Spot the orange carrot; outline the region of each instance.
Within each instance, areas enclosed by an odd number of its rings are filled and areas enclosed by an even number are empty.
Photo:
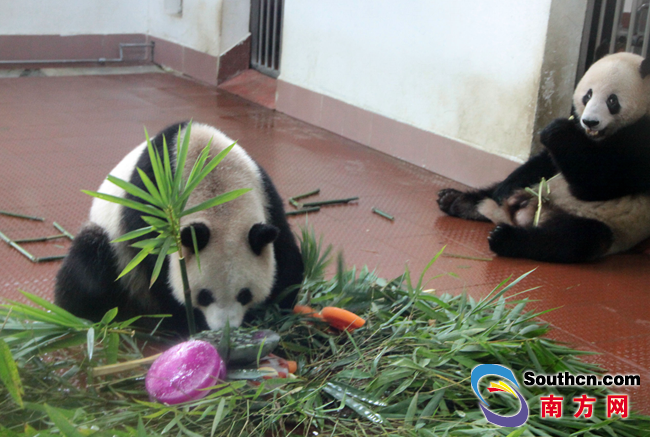
[[[293,309],[293,313],[296,314],[302,314],[310,316],[316,318],[322,318],[322,316],[311,308],[311,307],[304,305],[295,305]]]
[[[364,319],[349,311],[340,308],[332,307],[325,307],[321,312],[323,319],[329,323],[333,327],[340,330],[347,330],[351,332],[363,326],[365,323]]]
[[[297,361],[287,360],[288,370],[289,373],[294,374],[297,370]]]

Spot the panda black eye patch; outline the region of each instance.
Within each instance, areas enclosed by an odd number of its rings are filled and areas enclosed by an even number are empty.
[[[214,296],[212,292],[210,290],[206,289],[201,289],[197,297],[197,301],[200,306],[206,307],[215,302]]]
[[[583,97],[582,101],[585,106],[591,98],[593,94],[593,93],[592,89],[589,89],[588,91]]]
[[[247,288],[243,288],[238,293],[236,298],[239,303],[243,306],[244,306],[251,302],[253,297],[251,291]]]
[[[611,94],[608,98],[606,104],[607,102],[608,109],[610,113],[610,114],[614,115],[619,113],[621,108],[618,98],[616,94]]]
[[[210,237],[210,230],[205,224],[201,223],[193,223],[181,230],[181,241],[182,245],[188,248],[193,249],[194,247],[192,238],[191,227],[193,227],[196,235],[197,243],[198,250],[200,251],[206,247],[209,241]]]

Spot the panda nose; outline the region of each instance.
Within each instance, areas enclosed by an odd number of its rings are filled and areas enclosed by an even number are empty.
[[[587,127],[592,128],[598,125],[600,121],[596,120],[591,120],[583,119],[582,121]]]

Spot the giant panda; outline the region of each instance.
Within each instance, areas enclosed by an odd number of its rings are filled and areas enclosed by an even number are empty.
[[[525,258],[541,261],[568,263],[589,261],[607,255],[628,250],[650,236],[650,61],[632,53],[620,53],[607,56],[592,64],[574,91],[572,117],[555,119],[541,132],[540,139],[545,149],[518,168],[503,181],[486,188],[464,192],[446,188],[439,192],[438,203],[441,210],[449,215],[467,219],[492,221],[497,225],[488,237],[491,250],[501,256]],[[529,187],[538,194],[542,177],[549,181],[542,194],[546,198],[536,225],[535,218],[539,200],[524,188]]]
[[[189,198],[187,208],[234,189],[248,188],[252,190],[227,203],[183,217],[181,221],[181,236],[198,330],[219,329],[228,322],[233,328],[240,325],[247,310],[257,304],[280,297],[280,306],[291,307],[303,277],[302,257],[286,219],[281,200],[268,175],[239,145],[235,145],[221,163],[198,186]],[[117,276],[138,251],[129,245],[134,242],[110,243],[116,238],[128,232],[147,226],[136,210],[95,198],[92,204],[88,221],[76,237],[57,275],[55,289],[55,303],[78,316],[98,322],[109,309],[117,307],[119,319],[152,314],[172,314],[161,323],[165,329],[187,334],[187,324],[183,290],[177,254],[168,255],[158,280],[149,289],[149,280],[155,264],[155,256],[150,255],[135,269],[116,282]],[[204,147],[212,140],[210,157],[234,143],[224,133],[208,125],[192,123],[186,166],[187,173]],[[143,170],[151,180],[155,180],[145,141],[128,154],[110,173],[143,189],[144,185],[136,168]],[[161,153],[166,138],[174,166],[177,142],[185,136],[187,122],[170,126],[152,138],[152,144]],[[99,188],[100,192],[140,201],[106,179]],[[200,270],[196,261],[190,227],[194,228],[198,243]],[[141,318],[148,327],[155,326],[159,319]]]

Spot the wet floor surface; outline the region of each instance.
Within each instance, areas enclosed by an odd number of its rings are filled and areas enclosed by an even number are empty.
[[[602,354],[591,359],[614,372],[641,374],[642,388],[629,390],[632,407],[650,414],[650,255],[620,254],[596,263],[577,265],[559,265],[494,257],[486,243],[491,224],[464,221],[442,215],[436,204],[436,193],[443,187],[465,188],[462,185],[226,92],[169,74],[147,74],[0,78],[0,209],[46,218],[44,223],[0,216],[0,231],[14,239],[38,237],[60,233],[51,225],[54,220],[75,234],[86,219],[92,199],[79,190],[96,188],[119,160],[144,139],[143,125],[151,134],[177,121],[192,119],[217,126],[241,145],[267,170],[284,199],[318,188],[322,191],[314,200],[359,196],[359,201],[348,205],[327,207],[312,215],[291,217],[290,221],[296,231],[307,222],[334,248],[343,252],[347,265],[368,266],[389,279],[408,269],[418,275],[434,255],[445,245],[445,254],[430,269],[428,287],[441,292],[460,293],[464,291],[476,298],[484,296],[503,280],[536,269],[517,289],[537,288],[527,294],[534,301],[530,309],[558,308],[541,318],[555,327],[549,336]],[[32,264],[15,250],[0,242],[0,297],[21,300],[18,288],[51,299],[58,262]],[[70,242],[58,240],[26,246],[36,257],[64,254]],[[372,213],[373,206],[396,217],[393,222]],[[245,94],[246,84],[240,80],[231,90]],[[269,85],[256,83],[260,93],[268,91]],[[257,96],[260,104],[269,101],[268,96]]]

